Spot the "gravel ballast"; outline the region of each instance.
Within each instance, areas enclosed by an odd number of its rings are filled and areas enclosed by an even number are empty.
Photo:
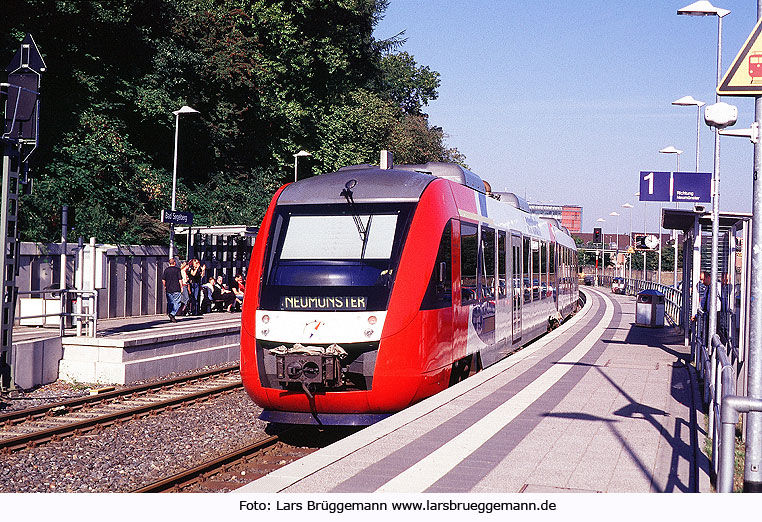
[[[214,397],[206,401],[115,425],[81,436],[68,437],[62,440],[0,456],[0,492],[129,492],[166,476],[196,465],[253,442],[265,436],[266,424],[257,418],[261,411],[242,389]],[[64,383],[53,383],[43,394],[55,389],[54,395],[68,396],[83,393]]]

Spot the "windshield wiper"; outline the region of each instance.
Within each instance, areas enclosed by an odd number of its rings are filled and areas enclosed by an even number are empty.
[[[345,198],[350,207],[351,213],[363,244],[363,256],[364,254],[368,232],[368,227],[364,225],[356,210],[353,198],[352,188],[356,185],[357,181],[354,179],[350,179],[345,185],[345,187],[340,194]],[[368,225],[370,224],[370,218],[369,216]]]

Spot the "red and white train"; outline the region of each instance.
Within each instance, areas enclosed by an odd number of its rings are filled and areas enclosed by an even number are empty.
[[[536,217],[523,200],[511,193],[493,193],[477,175],[455,164],[429,163],[422,165],[398,165],[386,170],[367,165],[348,167],[282,187],[274,196],[264,219],[252,253],[241,328],[241,373],[247,393],[265,410],[260,418],[274,422],[305,424],[369,424],[432,395],[495,362],[548,330],[549,324],[573,313],[578,299],[576,247],[573,238],[556,221]]]

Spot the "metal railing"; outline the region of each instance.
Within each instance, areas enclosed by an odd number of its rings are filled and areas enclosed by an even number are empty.
[[[733,361],[738,359],[738,354],[733,348],[723,344],[719,335],[714,334],[708,346],[706,342],[706,324],[707,318],[705,312],[698,310],[695,321],[691,322],[691,343],[694,363],[704,384],[703,400],[709,407],[708,419],[709,423],[708,432],[712,442],[712,466],[717,478],[717,492],[728,493],[733,491],[735,460],[735,430],[741,413],[762,412],[762,400],[734,395],[736,386],[735,379],[735,371]]]
[[[88,337],[95,337],[97,330],[97,314],[98,290],[48,289],[33,291],[17,291],[18,296],[40,296],[39,299],[43,301],[59,301],[60,307],[58,312],[40,314],[24,315],[17,314],[16,319],[20,320],[55,318],[59,318],[59,333],[61,337],[65,336],[67,318],[76,326],[76,336],[83,336],[83,329]],[[50,294],[49,300],[45,297]]]
[[[664,294],[665,298],[665,314],[675,326],[682,326],[681,314],[682,310],[682,291],[670,286],[665,285],[654,282],[641,280],[637,279],[623,278],[625,283],[625,293],[628,295],[635,295],[644,290],[656,290]],[[611,287],[612,281],[616,276],[598,275],[598,285],[601,286]]]

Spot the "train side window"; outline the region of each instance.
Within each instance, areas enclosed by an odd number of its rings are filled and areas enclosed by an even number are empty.
[[[555,299],[553,300],[557,299],[557,294],[556,290],[557,280],[558,279],[556,271],[555,252],[555,246],[553,243],[549,243],[549,273],[548,290],[551,295]]]
[[[541,297],[543,299],[547,298],[548,290],[548,263],[547,244],[545,241],[541,241],[540,244],[540,278],[539,276]]]
[[[440,242],[429,283],[421,305],[421,310],[428,310],[442,308],[449,308],[452,304],[452,222],[450,221],[445,226]]]
[[[482,297],[486,299],[493,299],[495,292],[495,255],[496,245],[495,230],[488,227],[482,227],[482,261],[483,265],[482,272],[483,278],[481,282]]]
[[[531,276],[532,272],[531,255],[532,250],[530,244],[531,244],[530,239],[525,237],[523,240],[523,265],[524,273],[523,277],[524,297],[524,302],[528,303],[532,301],[532,295]]]
[[[507,256],[506,245],[506,232],[500,230],[498,233],[498,298],[503,298],[507,297],[507,275],[506,271],[507,265],[506,254]]]
[[[461,243],[460,247],[461,251],[461,287],[462,305],[478,302],[477,287],[478,233],[478,226],[467,223],[461,223]]]
[[[532,287],[532,301],[540,299],[540,242],[537,240],[531,240],[532,264],[532,279],[531,283]]]

